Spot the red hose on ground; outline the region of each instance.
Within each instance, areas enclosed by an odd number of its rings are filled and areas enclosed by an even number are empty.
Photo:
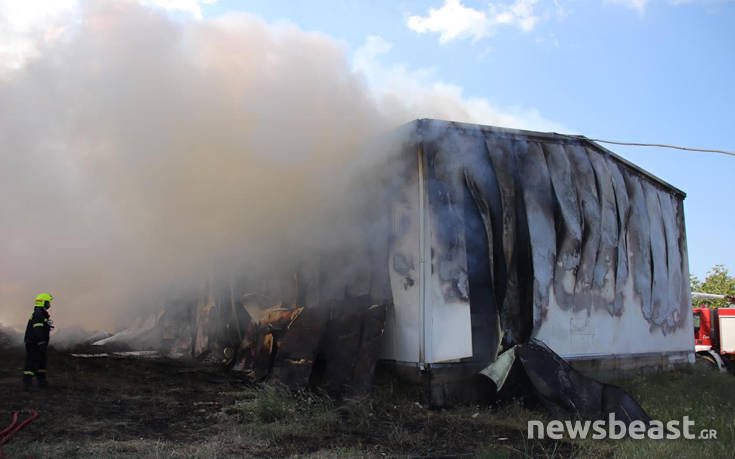
[[[28,424],[39,416],[37,411],[35,409],[31,409],[31,416],[25,420],[19,425],[15,426],[18,416],[18,412],[14,413],[13,418],[13,422],[5,429],[0,433],[0,435],[4,435],[7,431],[11,431],[7,435],[0,440],[0,446],[1,446],[10,440],[13,435],[15,434]],[[2,450],[0,448],[0,458],[4,457],[3,456]]]
[[[17,421],[18,416],[18,412],[14,412],[16,413],[13,413],[13,419],[10,425],[0,432],[0,437],[2,437],[14,427]]]

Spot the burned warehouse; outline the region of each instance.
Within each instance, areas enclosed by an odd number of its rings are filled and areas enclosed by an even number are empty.
[[[238,275],[215,273],[199,288],[197,297],[178,300],[133,333],[115,335],[98,344],[109,345],[134,336],[138,344],[154,334],[168,355],[212,358],[251,375],[253,380],[268,380],[296,387],[316,385],[332,390],[369,390],[378,361],[405,379],[426,385],[433,404],[452,403],[456,390],[483,373],[500,389],[517,357],[526,365],[536,351],[547,352],[567,371],[573,371],[566,362],[586,374],[603,377],[641,368],[668,368],[694,360],[688,265],[683,209],[684,193],[582,136],[572,136],[423,119],[407,124],[392,134],[394,154],[380,167],[381,189],[371,196],[349,247],[282,265],[282,269]]]
[[[442,401],[458,375],[475,373],[495,360],[505,351],[532,338],[542,342],[586,373],[604,377],[639,368],[667,368],[693,360],[688,265],[683,210],[684,193],[583,137],[524,131],[430,120],[417,120],[404,128],[409,131],[405,154],[414,157],[412,170],[393,209],[394,236],[389,263],[394,304],[388,315],[382,358],[394,361],[404,375],[414,373],[410,368],[436,373],[431,396]]]

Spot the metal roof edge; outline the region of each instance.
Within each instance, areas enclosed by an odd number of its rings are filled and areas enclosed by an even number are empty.
[[[554,132],[543,132],[469,123],[427,118],[419,118],[400,126],[413,127],[421,138],[431,126],[435,126],[446,129],[457,128],[469,130],[478,130],[484,133],[490,133],[513,137],[520,137],[536,139],[544,141],[584,142],[591,147],[597,149],[603,153],[611,156],[614,160],[628,168],[644,176],[653,182],[682,197],[682,199],[686,198],[685,192],[612,151],[582,135],[561,134]]]
[[[576,136],[590,145],[608,154],[616,160],[621,163],[643,175],[662,186],[669,189],[675,193],[680,195],[684,198],[686,198],[686,193],[682,190],[672,185],[668,182],[660,178],[648,171],[635,164],[596,142],[593,141],[581,135],[580,136]]]

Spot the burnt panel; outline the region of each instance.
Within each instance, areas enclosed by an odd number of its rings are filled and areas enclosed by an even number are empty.
[[[525,144],[521,146],[518,142],[506,138],[490,136],[486,134],[485,138],[488,155],[495,171],[500,192],[502,207],[502,237],[507,279],[506,290],[503,302],[500,306],[500,314],[503,333],[503,347],[507,349],[513,345],[524,342],[530,336],[533,326],[533,271],[530,236],[520,175],[521,174],[517,152],[524,151]]]
[[[606,309],[610,314],[614,314],[615,288],[618,251],[617,245],[618,241],[618,224],[616,200],[609,163],[603,155],[593,149],[585,148],[597,179],[599,203],[600,207],[600,243],[593,275],[593,285],[598,293],[598,297],[594,301],[595,307]]]
[[[617,261],[615,279],[615,299],[613,309],[613,315],[620,316],[623,312],[623,290],[628,279],[629,271],[628,249],[627,242],[627,233],[629,224],[630,204],[624,178],[617,164],[611,162],[609,166],[614,189],[617,215],[618,236],[617,247]]]
[[[581,296],[575,305],[575,309],[590,308],[589,294],[593,292],[597,293],[598,289],[593,285],[594,274],[601,238],[601,221],[597,179],[585,149],[581,145],[571,144],[566,147],[575,176],[578,198],[580,204],[582,217],[582,246],[580,262],[575,287],[575,293]]]
[[[575,293],[576,275],[580,264],[582,241],[582,220],[581,207],[578,200],[577,189],[569,157],[562,144],[545,143],[543,147],[556,200],[558,212],[555,213],[557,248],[558,252],[556,266],[554,272],[554,294],[560,307],[565,310],[571,308],[575,300]]]
[[[633,281],[634,290],[640,299],[642,312],[645,319],[650,322],[652,321],[651,285],[652,279],[650,229],[650,223],[647,217],[646,200],[639,178],[629,172],[624,174],[627,192],[630,200],[630,212],[629,225],[626,233],[628,249],[630,254],[629,265]]]
[[[516,145],[520,168],[526,214],[528,223],[533,271],[533,288],[534,326],[539,325],[545,318],[548,311],[554,267],[556,262],[556,241],[555,222],[553,210],[554,204],[552,187],[548,170],[541,146],[535,142],[518,142]]]
[[[483,210],[487,216],[487,209],[479,210],[477,202],[482,199],[473,198],[472,194],[468,191],[465,196],[465,234],[470,302],[473,360],[484,362],[494,360],[496,355],[500,339],[500,327],[496,301],[491,282],[491,260],[487,255],[490,250],[486,233],[486,225],[481,217]]]
[[[302,311],[295,319],[288,324],[285,330],[278,334],[277,351],[273,364],[271,377],[273,382],[280,383],[292,388],[300,388],[307,387],[319,349],[328,317],[329,312],[327,308],[321,307],[313,307]]]

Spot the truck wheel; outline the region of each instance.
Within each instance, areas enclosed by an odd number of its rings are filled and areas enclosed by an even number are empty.
[[[735,375],[735,361],[734,361],[728,357],[724,358],[723,359],[726,368],[729,373]]]
[[[706,367],[715,370],[719,370],[717,363],[712,356],[702,353],[698,353],[696,356],[696,360],[695,364],[701,367]]]

